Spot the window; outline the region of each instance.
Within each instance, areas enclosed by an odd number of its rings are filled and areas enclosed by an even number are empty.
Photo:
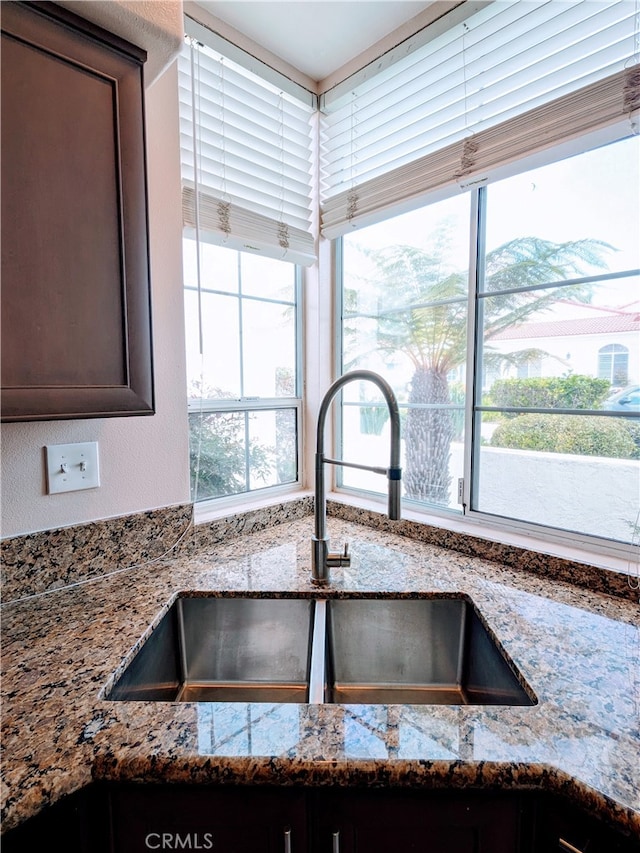
[[[485,192],[478,284],[479,359],[497,360],[503,364],[503,379],[493,383],[476,402],[476,427],[492,432],[489,442],[475,447],[471,507],[485,513],[630,542],[637,512],[640,483],[636,419],[604,415],[603,406],[615,374],[598,375],[599,345],[627,328],[628,339],[637,352],[640,342],[636,300],[640,281],[637,236],[640,226],[637,192],[640,147],[635,137],[489,185]],[[541,378],[517,382],[512,365],[512,353],[524,350],[538,355],[542,364]],[[522,482],[530,486],[524,496]]]
[[[354,366],[381,371],[397,392],[403,419],[404,497],[423,506],[538,525],[630,543],[636,532],[640,478],[640,416],[630,408],[608,409],[605,403],[618,379],[636,383],[640,380],[640,262],[637,238],[640,228],[637,191],[640,148],[637,136],[474,189],[343,237],[341,259],[342,371]],[[345,458],[386,458],[382,409],[355,387],[343,402],[342,437]],[[382,492],[385,486],[376,478],[346,470],[341,487]],[[624,334],[627,344],[606,343]],[[373,420],[379,431],[364,429]],[[459,481],[465,481],[460,505]]]
[[[301,407],[299,388],[299,286],[293,264],[204,244],[200,265],[201,288],[197,287],[196,241],[184,238],[185,307],[192,497],[197,501],[249,492],[272,486],[295,483],[298,479],[298,441]],[[202,326],[202,354],[199,343],[200,321]]]
[[[468,268],[463,265],[469,253],[470,193],[465,194],[360,231],[343,240],[343,318],[342,322],[343,370],[366,367],[382,374],[393,387],[400,406],[404,440],[403,482],[405,498],[442,506],[456,505],[450,489],[452,482],[463,475],[462,439],[464,422],[467,339]],[[375,458],[384,460],[388,454],[386,408],[364,383],[347,385],[343,393],[343,457],[363,465]],[[342,485],[381,491],[380,477],[353,469],[343,469]],[[362,423],[375,421],[377,430],[363,431]]]
[[[609,344],[600,348],[598,355],[598,374],[599,378],[606,379],[613,385],[625,386],[628,381],[629,357],[629,352],[627,347],[617,344]]]
[[[637,126],[640,104],[635,14],[628,2],[463,4],[317,99],[196,23],[187,25],[191,37],[179,68],[191,450],[195,499],[232,495],[297,482],[301,409],[300,266],[317,263],[310,199],[321,202],[316,228],[324,238],[338,241],[339,373],[358,367],[376,370],[390,380],[401,405],[404,497],[416,508],[468,515],[530,530],[532,526],[627,543],[638,533],[637,496],[640,483],[640,426],[635,404],[614,394],[640,382],[640,286]],[[340,488],[382,494],[382,479],[356,466],[388,455],[388,410],[370,384],[348,384],[341,396],[341,453],[357,467],[336,469]],[[325,322],[307,324],[311,334],[326,334]],[[324,312],[331,296],[320,292],[318,302]],[[332,340],[307,342],[329,350]]]
[[[541,358],[525,353],[522,354],[522,359],[517,359],[517,378],[522,379],[537,377],[542,376],[542,362]],[[517,358],[517,354],[513,355]]]
[[[313,236],[310,232],[312,116],[316,97],[252,59],[198,23],[187,18],[188,35],[179,65],[185,307],[190,441],[191,492],[194,501],[228,497],[299,482],[299,437],[301,433],[300,365],[301,359],[300,272],[296,264],[311,264],[315,260]]]

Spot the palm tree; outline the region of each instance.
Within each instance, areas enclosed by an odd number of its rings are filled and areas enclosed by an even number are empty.
[[[443,270],[438,252],[432,255],[412,246],[398,245],[366,253],[375,264],[374,286],[378,297],[376,348],[391,357],[401,351],[410,360],[413,370],[404,430],[406,456],[404,478],[407,497],[440,505],[448,505],[450,484],[449,459],[454,427],[450,402],[450,375],[465,362],[467,355],[467,274]],[[497,295],[480,300],[480,324],[485,338],[484,365],[492,359],[513,360],[532,357],[534,350],[512,356],[493,354],[486,342],[501,331],[521,322],[553,304],[558,299],[555,289],[517,291],[534,285],[580,277],[586,268],[603,268],[603,252],[612,247],[595,240],[578,240],[559,244],[533,237],[515,239],[487,253],[484,261],[483,292]],[[588,300],[591,287],[577,284],[571,287],[571,299]]]

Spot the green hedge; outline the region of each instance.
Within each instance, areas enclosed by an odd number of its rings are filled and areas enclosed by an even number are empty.
[[[573,374],[566,377],[559,377],[499,380],[494,382],[489,395],[489,403],[494,406],[505,407],[588,409],[598,409],[610,390],[609,380],[599,379],[583,375]]]
[[[524,414],[502,423],[495,430],[491,439],[491,446],[519,449],[615,458],[638,458],[638,448],[634,440],[633,431],[636,425],[616,419],[593,416],[578,417],[569,415]]]
[[[632,458],[640,459],[640,422],[637,420],[627,419],[624,423],[635,445],[635,449]]]

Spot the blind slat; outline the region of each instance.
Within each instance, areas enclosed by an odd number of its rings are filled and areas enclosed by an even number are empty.
[[[350,178],[338,177],[336,171],[330,171],[324,175],[325,182],[330,183],[329,176],[336,175],[332,181],[354,179],[356,171],[359,184],[387,171],[391,159],[395,168],[468,135],[465,125],[464,101],[448,104],[444,98],[429,116],[410,127],[404,127],[402,135],[398,135],[397,144],[391,149],[388,140],[393,133],[390,128],[384,138],[368,146],[366,158],[358,159],[356,166],[349,174]],[[524,106],[529,110],[549,102],[548,90],[541,81],[540,92],[529,91],[529,100],[523,101],[523,95],[517,89],[502,97],[499,113],[490,104],[484,105],[476,110],[475,133],[522,114]],[[616,65],[610,64],[579,79],[584,87],[602,79],[603,74]],[[571,80],[553,91],[556,99],[574,90],[576,80]],[[351,167],[343,160],[336,160],[334,170]]]
[[[237,205],[230,204],[205,192],[200,192],[197,197],[198,213],[196,222],[196,194],[194,188],[184,184],[182,193],[183,226],[191,233],[198,227],[200,240],[235,249],[262,253],[268,256],[307,266],[315,262],[315,241],[309,231],[291,226]]]
[[[401,205],[427,191],[437,191],[449,186],[471,183],[475,177],[483,179],[488,171],[598,129],[631,117],[630,111],[640,108],[640,74],[637,69],[629,69],[557,100],[466,138],[458,140],[425,156],[417,158],[398,168],[388,170],[382,175],[330,198],[323,206],[321,221],[322,234],[330,239],[344,233],[375,212]]]
[[[183,222],[186,229],[198,228],[201,239],[307,265],[315,261],[315,241],[310,232],[311,214],[311,182],[312,108],[294,98],[203,45],[192,41],[183,51],[178,61],[183,191]]]
[[[492,128],[499,128],[504,164],[530,154],[581,130],[585,134],[629,115],[622,92],[631,86],[629,73],[635,45],[633,4],[623,2],[593,3],[586,0],[570,3],[548,0],[544,2],[490,4],[375,76],[370,75],[349,94],[327,99],[320,119],[322,232],[326,236],[340,236],[379,206],[390,209],[404,202],[408,194],[424,194],[456,181],[469,171],[469,151],[472,144],[474,175],[495,164]],[[583,110],[583,101],[601,101],[605,91],[603,109]],[[548,125],[541,134],[539,124],[550,108]],[[596,89],[604,79],[611,83],[603,89]],[[432,170],[428,158],[435,158]]]

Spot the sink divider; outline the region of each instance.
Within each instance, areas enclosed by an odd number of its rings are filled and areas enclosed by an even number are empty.
[[[326,664],[326,654],[327,600],[315,600],[311,653],[309,684],[309,696],[308,700],[310,704],[323,704],[325,700],[326,674],[325,670]]]
[[[188,666],[186,656],[186,646],[184,620],[183,599],[178,597],[176,604],[177,623],[179,638],[178,648],[180,652],[179,659],[180,672],[179,673],[180,683],[185,684],[188,676]]]

